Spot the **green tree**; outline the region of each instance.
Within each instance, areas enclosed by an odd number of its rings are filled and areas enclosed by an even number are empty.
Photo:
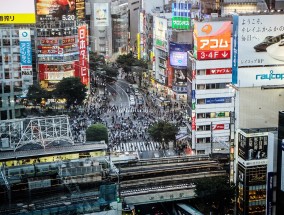
[[[216,177],[206,177],[197,179],[194,181],[195,187],[195,193],[199,203],[199,208],[208,208],[209,205],[209,207],[211,212],[215,214],[221,214],[219,215],[226,214],[226,210],[233,208],[234,195],[235,195],[236,190],[235,185],[231,184],[230,183],[229,178],[225,176],[221,176]]]
[[[28,90],[27,97],[27,98],[30,102],[31,100],[34,105],[37,105],[41,103],[42,99],[46,99],[50,98],[50,93],[46,90],[42,88],[41,87],[40,85],[36,84],[35,85],[31,85]]]
[[[56,84],[56,88],[55,88],[54,92],[53,92],[56,98],[65,99],[66,99],[66,104],[67,108],[68,108],[73,105],[78,105],[82,104],[86,96],[87,89],[85,85],[81,83],[81,81],[79,77],[69,77],[67,78],[63,78],[60,82]]]
[[[115,80],[116,80],[117,77],[119,73],[118,70],[112,67],[105,65],[103,68],[103,69],[105,72],[105,79],[107,82],[111,82]]]
[[[107,128],[104,124],[98,123],[96,123],[87,128],[86,133],[86,140],[89,141],[100,141],[104,140],[107,144],[108,142],[108,135]]]
[[[96,71],[98,67],[100,67],[104,65],[105,65],[105,58],[101,55],[100,55],[96,52],[94,52],[90,51],[89,54],[89,62],[90,70],[92,71]]]
[[[173,124],[169,122],[160,120],[152,125],[153,126],[149,127],[148,131],[153,140],[158,142],[162,143],[163,148],[165,148],[165,144],[168,145],[170,141],[176,141],[176,136],[178,132],[178,127]]]

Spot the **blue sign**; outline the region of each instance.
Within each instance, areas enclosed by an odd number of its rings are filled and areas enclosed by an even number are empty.
[[[232,84],[238,84],[238,32],[239,20],[239,16],[237,15],[233,15],[233,45],[232,62]]]
[[[192,49],[192,45],[190,44],[181,44],[172,42],[171,41],[169,45],[170,55],[170,65],[177,68],[183,68],[187,67],[187,51],[191,50]]]
[[[205,101],[206,104],[210,104],[225,103],[230,103],[231,101],[231,97],[218,97],[216,98],[206,98]]]
[[[192,99],[195,99],[196,98],[195,94],[195,90],[192,90]]]
[[[29,41],[20,41],[20,57],[21,65],[24,66],[28,65],[32,65],[32,53],[31,42]]]
[[[273,206],[272,208],[273,202],[273,187],[274,189],[273,185],[274,181],[273,183],[273,176],[276,175],[272,172],[268,172],[267,175],[267,191],[266,206],[267,210],[266,211],[266,215],[272,215],[273,213]]]
[[[173,17],[189,17],[190,19],[191,15],[190,13],[191,5],[192,4],[184,3],[172,3],[172,13]]]
[[[273,80],[277,79],[282,80],[284,79],[284,73],[281,73],[273,74],[273,69],[272,71],[271,69],[269,74],[257,74],[256,76],[256,80]]]

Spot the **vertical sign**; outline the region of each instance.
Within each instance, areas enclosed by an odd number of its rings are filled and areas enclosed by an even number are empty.
[[[189,30],[191,26],[191,18],[190,20],[191,15],[190,11],[191,7],[191,4],[183,3],[172,3],[172,28],[174,29],[178,29]]]
[[[30,30],[28,29],[22,29],[20,30],[19,31],[20,51],[21,70],[22,74],[23,82],[23,88],[24,90],[28,88],[28,85],[32,85],[33,80],[32,67],[32,56],[31,39]]]
[[[81,82],[86,85],[88,85],[89,80],[88,75],[88,59],[87,40],[87,34],[88,34],[86,25],[83,25],[78,27],[78,38],[79,56],[79,70],[78,68],[79,73],[77,75],[81,78]]]
[[[234,15],[233,18],[233,48],[232,65],[232,84],[237,84],[238,74],[238,24],[239,26],[238,19],[238,15]]]

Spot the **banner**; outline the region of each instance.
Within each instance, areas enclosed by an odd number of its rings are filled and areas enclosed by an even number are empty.
[[[194,57],[198,60],[209,60],[226,59],[230,59],[231,55],[231,22],[225,21],[227,22],[199,22],[195,21],[194,34]]]
[[[233,15],[233,48],[232,65],[232,84],[238,84],[238,30],[239,26],[238,19],[238,15]]]
[[[94,3],[94,26],[109,26],[109,15],[110,17],[109,5],[108,3]]]
[[[172,29],[189,30],[191,27],[191,15],[190,11],[191,7],[191,4],[185,3],[172,3]]]
[[[32,64],[32,56],[31,39],[30,30],[28,29],[20,29],[19,31],[19,35],[20,53],[21,68],[23,83],[23,89],[27,89],[29,85],[32,85],[33,83]]]
[[[88,42],[87,38],[88,36],[88,32],[86,24],[78,27],[78,38],[79,56],[79,60],[76,72],[77,73],[76,76],[81,78],[81,82],[86,85],[90,84],[89,83],[88,61],[88,48],[87,50]]]
[[[35,9],[34,0],[0,0],[0,24],[35,24],[36,22]]]

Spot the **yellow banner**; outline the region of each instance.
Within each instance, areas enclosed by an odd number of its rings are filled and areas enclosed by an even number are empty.
[[[140,61],[141,58],[141,54],[140,43],[140,33],[137,33],[137,57]]]
[[[36,19],[35,14],[31,13],[33,14],[0,14],[0,24],[34,24],[36,23]]]

